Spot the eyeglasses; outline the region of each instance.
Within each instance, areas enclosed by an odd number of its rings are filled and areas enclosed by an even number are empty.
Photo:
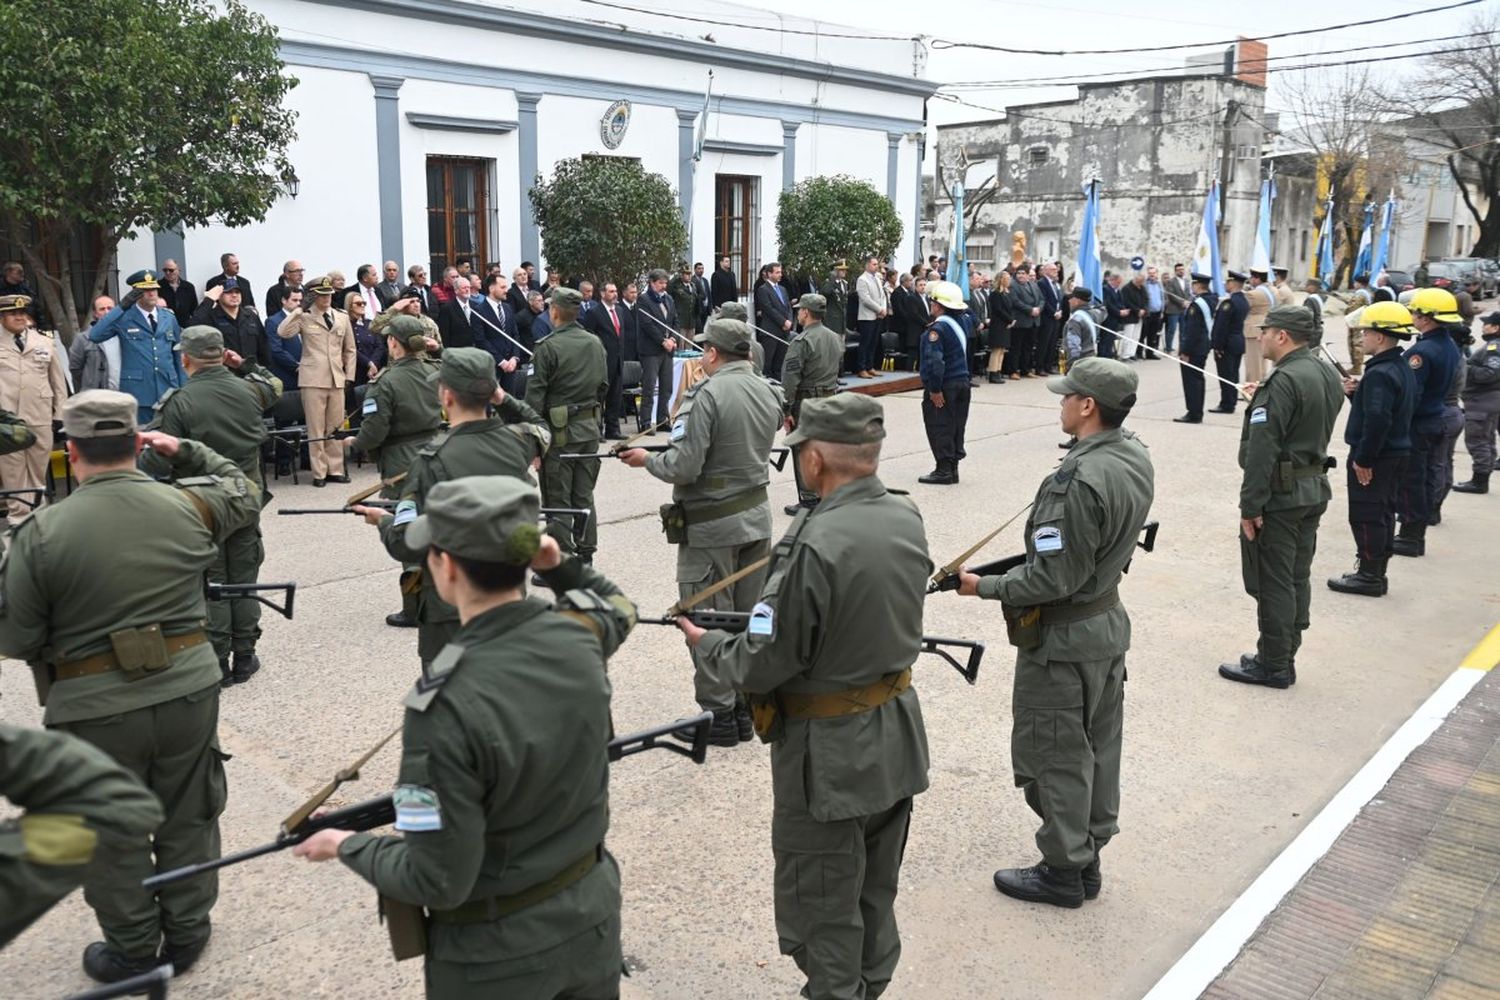
[[[293,274],[300,274],[305,272],[305,268],[294,268],[287,272]]]
[[[163,273],[176,273],[178,269],[174,267],[166,267],[161,269]]]

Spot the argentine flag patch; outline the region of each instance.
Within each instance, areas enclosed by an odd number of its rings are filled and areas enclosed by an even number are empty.
[[[393,794],[393,803],[396,817],[395,828],[403,832],[431,832],[441,830],[443,824],[437,795],[432,789],[414,785],[399,785]]]
[[[774,610],[767,602],[758,602],[751,611],[747,627],[747,632],[752,635],[768,638],[774,638]]]

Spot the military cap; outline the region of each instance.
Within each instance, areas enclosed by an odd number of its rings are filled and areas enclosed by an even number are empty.
[[[445,349],[442,355],[439,376],[441,383],[450,389],[472,395],[489,397],[498,385],[493,356],[486,350],[469,347],[454,347]]]
[[[678,269],[680,273],[686,273],[691,271],[692,269],[689,263],[685,260],[679,262]]]
[[[796,303],[797,309],[807,309],[821,316],[827,308],[827,300],[822,294],[808,292],[800,296]]]
[[[329,296],[333,295],[335,290],[328,276],[324,275],[315,278],[306,285],[304,290],[308,294],[314,296]]]
[[[524,565],[529,563],[539,548],[541,533],[539,526],[541,499],[535,486],[512,476],[471,476],[438,483],[427,495],[423,513],[410,523],[405,538],[407,546],[420,551],[432,545],[457,556],[484,562]]]
[[[1304,337],[1310,336],[1314,331],[1314,318],[1308,309],[1301,305],[1291,306],[1284,305],[1271,308],[1260,325],[1261,330],[1270,327],[1280,329]]]
[[[752,352],[750,329],[745,322],[721,316],[708,321],[702,334],[698,335],[695,341],[698,345],[711,346],[736,356],[747,356]]]
[[[131,288],[142,291],[159,289],[160,285],[157,280],[154,271],[147,269],[133,273],[126,278],[126,284]]]
[[[1248,271],[1251,277],[1257,277],[1264,279],[1268,277],[1268,271],[1264,269],[1252,268]]]
[[[1211,275],[1200,273],[1202,272],[1191,272],[1190,277],[1191,281],[1208,285],[1212,285],[1212,279]]]
[[[1072,289],[1069,293],[1068,298],[1076,299],[1083,303],[1088,303],[1092,298],[1092,293],[1090,289],[1080,286]]]
[[[180,351],[186,356],[196,360],[211,361],[221,361],[224,354],[224,344],[221,331],[215,327],[204,324],[190,326],[182,332],[180,342],[173,348]]]
[[[1228,270],[1225,276],[1227,280],[1232,280],[1243,283],[1247,280],[1246,274],[1242,272],[1234,270]]]
[[[736,301],[730,301],[719,306],[716,318],[731,319],[748,322],[748,311],[743,303]]]
[[[1085,357],[1071,365],[1065,375],[1048,377],[1047,384],[1048,390],[1060,395],[1071,394],[1093,398],[1100,405],[1116,410],[1128,409],[1135,404],[1138,378],[1134,370],[1119,360],[1094,357]]]
[[[808,399],[802,402],[797,425],[784,441],[790,447],[810,440],[841,444],[866,444],[882,440],[885,436],[883,406],[877,401],[864,393],[842,392],[828,397]]]
[[[128,394],[108,389],[91,389],[75,394],[63,404],[61,420],[68,438],[85,439],[131,435],[136,434],[138,405],[135,398]]]
[[[1494,311],[1484,316],[1480,317],[1480,321],[1482,325],[1491,326],[1500,326],[1500,311]]]
[[[23,311],[29,307],[32,301],[29,296],[17,294],[0,296],[0,312]]]
[[[551,304],[563,308],[579,308],[583,300],[581,293],[574,289],[566,287],[558,287],[552,291],[550,298]]]
[[[848,264],[846,259],[839,259],[833,262],[833,269],[837,270],[840,269],[848,269]]]
[[[1289,274],[1289,268],[1285,267],[1286,266],[1273,265],[1272,268],[1273,273],[1284,276]]]

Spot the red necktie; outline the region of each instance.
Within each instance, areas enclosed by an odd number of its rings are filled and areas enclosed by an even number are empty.
[[[613,309],[609,309],[609,314],[617,337],[621,337],[621,329],[617,314]]]

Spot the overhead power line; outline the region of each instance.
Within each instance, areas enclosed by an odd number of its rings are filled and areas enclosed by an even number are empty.
[[[1207,48],[1237,44],[1242,38],[1228,40],[1127,48],[1103,49],[1047,50],[942,39],[933,39],[933,49],[967,48],[1026,55],[1059,56],[1129,54],[1164,51],[1176,51],[1194,48]],[[1264,41],[1303,36],[1353,28],[1360,28],[1479,4],[1485,0],[1459,0],[1459,2],[1381,17],[1314,28],[1259,35],[1250,40]]]
[[[581,0],[581,2],[600,7],[663,18],[722,27],[728,27],[772,32],[781,34],[850,39],[904,41],[916,41],[916,36],[881,35],[868,32],[854,32],[846,33],[809,29],[790,28],[779,25],[759,25],[713,18],[707,18],[600,0]]]

